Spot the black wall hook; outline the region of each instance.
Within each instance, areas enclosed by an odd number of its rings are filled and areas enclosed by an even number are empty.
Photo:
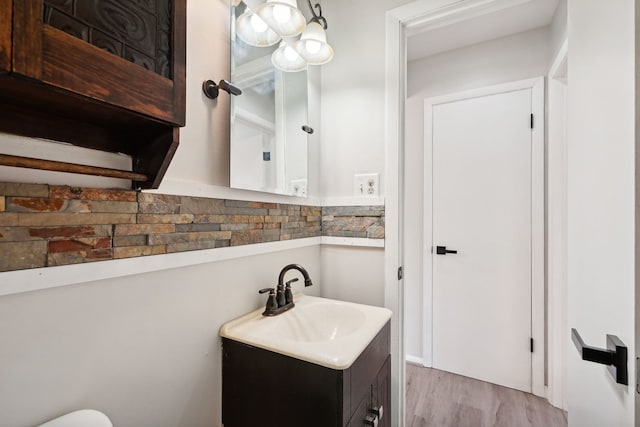
[[[219,90],[221,89],[227,92],[231,95],[242,95],[242,90],[236,86],[229,82],[225,80],[221,80],[218,84],[211,80],[207,80],[203,82],[202,89],[206,96],[211,99],[216,99],[219,94]]]

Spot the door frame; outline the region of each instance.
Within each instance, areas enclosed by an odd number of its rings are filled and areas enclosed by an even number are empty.
[[[433,126],[432,115],[434,106],[441,104],[527,89],[531,89],[531,106],[534,117],[534,124],[531,134],[531,334],[534,341],[531,364],[531,390],[534,395],[545,396],[544,375],[545,344],[544,263],[544,156],[545,124],[544,76],[491,86],[424,99],[424,177],[423,244],[423,365],[431,368],[433,364],[433,274],[433,258],[432,254],[433,238],[433,183],[432,179],[433,163],[433,136],[431,130]]]
[[[547,220],[547,295],[548,313],[547,328],[548,362],[547,372],[548,400],[553,406],[568,410],[567,393],[567,345],[570,341],[568,321],[567,255],[567,135],[568,41],[565,39],[554,60],[547,77]]]
[[[392,377],[392,425],[405,426],[406,360],[404,345],[404,284],[399,269],[403,264],[403,228],[401,220],[404,189],[402,172],[403,168],[407,57],[407,37],[449,22],[468,19],[493,11],[528,2],[529,0],[417,0],[388,10],[385,17],[385,110],[384,114],[385,128],[384,140],[385,148],[385,220],[387,232],[385,239],[385,253],[384,294],[385,306],[392,311],[391,329]]]

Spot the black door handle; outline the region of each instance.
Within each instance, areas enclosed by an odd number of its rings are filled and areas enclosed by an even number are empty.
[[[436,254],[441,255],[445,255],[449,253],[452,254],[457,254],[457,250],[447,250],[446,246],[436,246]]]
[[[607,334],[607,349],[602,349],[586,345],[575,328],[571,328],[571,336],[573,341],[583,360],[589,361],[601,364],[607,365],[609,371],[618,384],[628,385],[627,348],[623,342],[616,336]]]

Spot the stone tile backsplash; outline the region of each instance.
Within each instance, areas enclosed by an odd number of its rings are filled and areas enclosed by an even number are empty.
[[[96,189],[33,184],[0,183],[0,271],[5,271],[198,250],[320,236],[358,237],[376,239],[384,239],[384,206],[349,206],[323,207],[155,194],[124,190]]]
[[[334,207],[322,207],[322,235],[327,236],[384,239],[384,215],[385,211],[384,206],[334,206]]]

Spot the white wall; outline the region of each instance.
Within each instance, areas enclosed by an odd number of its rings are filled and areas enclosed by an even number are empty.
[[[71,158],[75,162],[88,165],[113,168],[117,169],[130,170],[132,162],[130,156],[97,151],[48,141],[0,133],[0,153],[5,154],[37,158],[45,158],[51,160],[69,162]],[[77,175],[68,173],[43,171],[39,170],[0,166],[0,182],[47,183],[57,185],[83,185],[89,187],[130,188],[130,181],[119,179]]]
[[[424,98],[544,75],[548,72],[549,52],[549,28],[542,28],[446,52],[408,63],[408,69],[406,115],[405,176],[405,196],[407,205],[404,219],[407,236],[414,236],[405,240],[405,353],[415,359],[422,359],[422,292],[423,208],[423,144],[424,122]]]
[[[550,45],[550,52],[553,56],[549,59],[552,61],[555,54],[559,51],[567,37],[567,21],[568,7],[567,0],[560,0],[555,12],[551,23],[549,27]]]
[[[336,299],[378,306],[384,306],[384,290],[383,286],[384,268],[384,249],[378,248],[362,248],[326,245],[321,248],[321,273],[322,279],[321,296]]]
[[[634,354],[635,344],[635,244],[637,232],[634,228],[636,209],[635,186],[636,178],[635,91],[637,76],[635,66],[635,1],[609,2],[569,0],[568,11],[569,64],[568,71],[568,151],[568,310],[569,326],[578,329],[586,344],[604,347],[606,334],[615,334],[629,347],[629,387],[616,384],[605,367],[582,361],[575,348],[570,347],[568,353],[568,368],[569,426],[634,426],[635,372]]]
[[[635,317],[635,354],[637,358],[640,353],[640,309],[639,311],[640,304],[640,239],[636,238],[635,241],[635,305],[636,310]],[[640,110],[640,85],[636,75],[635,96],[635,109],[636,123],[635,128],[636,146],[638,146],[638,140],[640,133],[640,121],[638,117]],[[635,201],[636,199],[635,226],[636,231],[640,229],[640,203],[637,202],[640,200],[640,174],[636,173],[635,186],[636,190]],[[635,66],[636,70],[640,70],[640,32],[635,30]],[[636,395],[635,402],[635,420],[640,420],[640,399]],[[635,165],[636,171],[640,170],[640,150],[635,150]],[[635,7],[635,25],[637,29],[640,24],[640,7]]]
[[[336,52],[333,61],[322,66],[321,77],[322,94],[321,101],[321,192],[324,198],[331,198],[331,204],[341,204],[345,199],[354,197],[353,187],[354,173],[380,173],[380,196],[384,198],[385,192],[384,98],[385,84],[384,45],[385,41],[385,12],[412,0],[322,0],[323,14],[328,22],[327,38]],[[322,286],[323,296],[384,306],[384,250],[368,248],[345,248],[322,246],[322,276],[327,278]],[[363,199],[362,204],[370,203]]]
[[[322,68],[322,194],[333,197],[353,197],[353,174],[378,171],[381,181],[380,194],[384,195],[385,188],[384,181],[384,72],[385,12],[411,0],[324,0],[322,4],[324,16],[328,19],[328,41],[334,47],[335,55],[333,61]]]
[[[280,268],[291,261],[306,267],[314,281],[314,287],[296,289],[318,296],[323,281],[320,274],[320,248],[314,246],[305,248],[194,266],[0,297],[0,427],[28,427],[76,409],[93,408],[106,412],[116,426],[188,427],[221,426],[221,343],[217,333],[222,323],[264,305],[265,297],[257,293],[257,289],[275,285]]]

